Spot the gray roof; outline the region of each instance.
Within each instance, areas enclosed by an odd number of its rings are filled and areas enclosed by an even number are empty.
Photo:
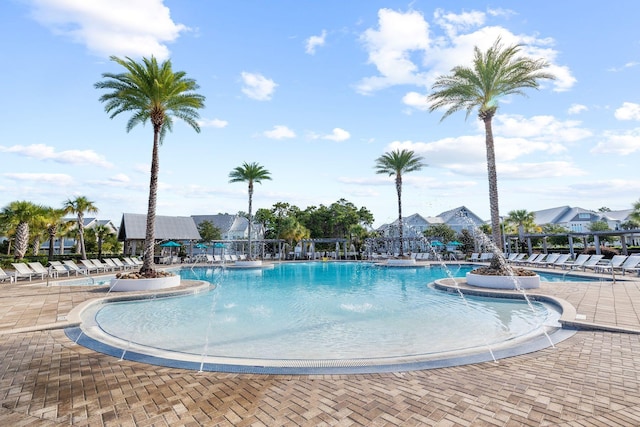
[[[193,218],[189,217],[155,216],[155,238],[158,240],[200,240],[201,238]],[[147,216],[144,214],[136,214],[124,213],[122,219],[118,236],[118,240],[144,240],[146,232],[146,220]]]
[[[219,214],[215,215],[193,215],[191,216],[198,227],[202,222],[207,221],[211,223],[220,230],[223,235],[231,231],[242,231],[247,229],[248,225],[248,221],[246,218],[235,215],[227,214]]]

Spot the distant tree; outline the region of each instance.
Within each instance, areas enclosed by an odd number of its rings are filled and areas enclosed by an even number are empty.
[[[202,221],[197,227],[198,230],[201,237],[201,242],[210,242],[216,240],[222,240],[222,235],[221,230],[217,227],[210,221]]]
[[[611,209],[607,207],[600,207],[598,210],[598,212],[611,212]]]
[[[105,240],[110,236],[115,234],[113,230],[108,226],[103,224],[99,224],[94,227],[93,228],[97,242],[97,246],[98,258],[102,260],[103,245]]]
[[[456,240],[457,234],[451,227],[445,224],[435,224],[428,227],[423,233],[426,238],[434,240],[438,240],[443,243],[447,243]]]
[[[568,236],[569,230],[565,227],[555,224],[544,224],[542,227],[542,232],[547,235],[551,235],[547,239],[550,244],[555,246],[568,245]]]
[[[399,255],[403,257],[403,235],[402,212],[402,175],[408,173],[420,170],[427,165],[423,161],[422,157],[417,155],[412,151],[403,149],[385,153],[376,160],[375,170],[377,174],[385,174],[391,176],[395,176],[395,184],[397,195],[399,240],[400,244]]]
[[[133,114],[127,123],[127,133],[138,124],[151,123],[153,130],[153,140],[149,192],[143,263],[140,271],[145,275],[154,276],[153,263],[154,259],[156,206],[159,166],[159,147],[168,131],[172,131],[174,117],[181,119],[196,131],[201,132],[197,121],[199,117],[198,110],[204,107],[205,97],[195,92],[199,87],[195,80],[186,77],[186,73],[181,71],[173,71],[171,61],[165,61],[159,65],[155,57],[143,58],[141,62],[137,62],[130,58],[122,59],[112,55],[110,59],[123,67],[127,71],[119,74],[103,73],[104,80],[93,85],[98,89],[106,89],[110,91],[99,98],[105,105],[105,111],[113,118],[121,113],[132,112]]]
[[[240,182],[246,182],[248,185],[248,196],[249,200],[248,209],[248,245],[249,251],[248,258],[252,260],[251,240],[252,242],[252,202],[255,183],[260,183],[264,180],[271,180],[270,172],[262,166],[255,162],[251,163],[244,162],[242,166],[237,167],[229,173],[229,183]]]
[[[309,238],[310,234],[309,230],[304,227],[296,218],[292,217],[287,217],[283,222],[281,231],[280,233],[280,237],[288,241],[291,247],[292,247],[298,242],[303,239]]]
[[[56,209],[48,206],[46,214],[46,228],[49,242],[48,259],[51,261],[54,255],[54,246],[55,240],[59,232],[65,225],[64,217],[65,213],[65,209]]]
[[[64,202],[63,208],[67,214],[76,214],[76,221],[80,251],[83,260],[87,260],[84,235],[84,213],[97,213],[98,209],[95,204],[86,197],[82,196],[78,196],[74,199],[69,199]]]
[[[611,229],[606,221],[595,221],[588,225],[588,229],[593,232],[606,231],[610,231]],[[600,236],[599,239],[602,242],[607,242],[612,243],[615,239],[611,236]],[[589,237],[589,242],[593,242],[593,237]]]
[[[514,210],[510,211],[505,219],[505,226],[512,226],[515,228],[515,232],[519,234],[536,232],[537,227],[535,223],[535,214],[526,210],[522,209],[523,210]]]
[[[524,95],[524,88],[539,88],[539,80],[556,78],[545,70],[549,65],[544,61],[520,56],[521,45],[503,47],[499,38],[487,51],[483,52],[476,46],[474,50],[474,59],[471,67],[457,66],[451,70],[451,74],[438,77],[432,87],[433,91],[428,97],[431,112],[441,108],[447,108],[442,119],[460,110],[466,110],[466,118],[477,108],[479,118],[484,122],[490,205],[492,237],[495,244],[501,249],[503,244],[501,236],[497,178],[492,120],[498,109],[498,100],[506,95],[517,94]]]
[[[470,231],[466,229],[462,229],[457,239],[462,243],[462,247],[460,249],[465,253],[469,253],[474,251],[475,245],[475,238]]]
[[[640,224],[640,200],[639,200],[635,202],[634,203],[632,208],[633,210],[629,216],[629,219],[634,222]]]

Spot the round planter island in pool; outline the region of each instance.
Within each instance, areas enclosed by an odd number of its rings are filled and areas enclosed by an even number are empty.
[[[531,289],[536,289],[540,287],[540,275],[528,276],[511,276],[487,275],[475,274],[471,272],[466,273],[467,285],[495,289],[508,289],[512,290]]]
[[[163,289],[180,286],[180,281],[181,279],[179,275],[174,275],[170,276],[144,279],[132,279],[112,278],[110,284],[110,291],[115,292],[123,292],[142,291]]]

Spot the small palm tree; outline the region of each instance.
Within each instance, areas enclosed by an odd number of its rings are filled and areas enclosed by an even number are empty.
[[[48,207],[46,211],[46,229],[49,241],[48,258],[50,262],[53,258],[54,252],[54,245],[55,239],[58,234],[64,226],[63,218],[65,214],[64,209],[57,209]],[[61,250],[60,254],[62,254],[62,244],[61,246]]]
[[[398,212],[399,238],[400,242],[399,255],[403,257],[403,235],[402,212],[402,202],[401,198],[402,190],[402,175],[411,172],[420,170],[427,165],[423,162],[423,158],[417,155],[412,151],[403,149],[386,153],[376,159],[375,169],[377,174],[387,174],[390,176],[395,176],[395,183],[397,194]]]
[[[248,259],[252,258],[251,244],[252,228],[252,200],[254,189],[254,183],[260,183],[264,180],[271,180],[270,172],[257,163],[245,163],[241,166],[237,167],[229,173],[230,183],[237,182],[248,182],[248,188],[249,201],[248,210],[248,242],[249,252]]]
[[[63,208],[67,214],[76,214],[76,222],[81,256],[83,260],[87,260],[84,237],[84,213],[97,213],[98,209],[92,200],[91,202],[86,196],[79,196],[74,199],[69,199],[64,202]]]
[[[640,223],[640,200],[637,201],[633,203],[633,210],[629,216],[631,220],[637,223]]]
[[[138,124],[150,121],[153,127],[153,143],[145,240],[143,264],[140,271],[147,276],[153,276],[154,271],[152,265],[154,257],[156,204],[159,166],[159,146],[163,141],[167,131],[171,131],[174,117],[182,120],[199,133],[201,129],[196,121],[199,117],[198,110],[204,107],[205,97],[194,92],[199,88],[195,80],[186,77],[186,73],[181,71],[173,71],[170,60],[159,64],[155,58],[143,58],[141,63],[128,58],[124,59],[112,56],[111,60],[125,68],[126,72],[118,74],[103,73],[104,80],[95,84],[95,88],[111,90],[101,96],[100,101],[105,103],[105,111],[113,118],[121,113],[129,112],[133,114],[127,124],[127,133]]]
[[[41,211],[42,207],[28,201],[15,201],[4,207],[0,213],[0,222],[4,223],[3,227],[7,229],[8,233],[15,235],[14,252],[15,259],[22,259],[25,255],[27,251],[29,242],[29,225]]]
[[[441,108],[447,108],[441,120],[458,111],[465,110],[467,118],[474,109],[478,109],[478,116],[484,122],[489,188],[492,238],[497,247],[502,247],[498,198],[497,178],[492,123],[492,119],[497,111],[499,98],[513,94],[525,95],[522,89],[539,87],[539,81],[543,79],[555,79],[553,75],[545,71],[548,65],[544,60],[534,60],[530,58],[519,56],[521,45],[503,47],[499,38],[485,53],[476,46],[472,67],[457,66],[453,68],[450,75],[438,77],[432,87],[434,91],[428,98],[431,112]]]
[[[106,239],[110,236],[114,234],[113,230],[108,226],[103,224],[99,224],[94,227],[93,228],[97,241],[98,253],[98,258],[102,261],[102,254],[103,244]]]

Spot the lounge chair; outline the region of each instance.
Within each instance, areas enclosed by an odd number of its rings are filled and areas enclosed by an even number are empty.
[[[474,262],[476,262],[480,260],[480,254],[478,253],[472,253],[470,258],[469,261]]]
[[[113,271],[117,270],[121,270],[122,268],[110,259],[106,258],[103,261],[103,263],[107,265]]]
[[[581,254],[572,262],[568,262],[563,265],[563,269],[566,267],[570,269],[570,270],[575,269],[582,268],[582,267],[586,261],[590,258],[590,255],[585,254]]]
[[[594,267],[594,271],[603,273],[614,270],[621,267],[628,257],[627,255],[615,255],[604,264],[599,265],[596,267]]]
[[[81,267],[76,264],[73,260],[64,260],[63,263],[69,270],[75,272],[77,276],[80,272],[80,274],[87,274],[91,272],[92,271],[88,269],[85,267]]]
[[[102,268],[96,265],[90,260],[80,260],[81,263],[86,269],[89,273],[97,272],[101,272]]]
[[[12,263],[12,265],[16,271],[16,282],[20,278],[28,278],[30,282],[33,277],[40,275],[40,279],[44,279],[44,275],[37,273],[30,268],[27,264],[21,263]]]
[[[544,256],[544,254],[540,253],[532,253],[529,257],[525,259],[523,258],[517,261],[514,261],[515,264],[520,265],[528,264],[534,261],[542,256]]]
[[[524,257],[527,255],[524,253],[519,253],[512,259],[506,260],[510,263],[517,263],[524,259]]]
[[[486,253],[481,253],[479,261],[482,262],[488,262],[492,259],[494,258],[494,253],[490,252]]]
[[[531,265],[546,267],[551,264],[555,262],[560,258],[561,254],[557,253],[552,253],[543,258],[539,258],[531,263],[533,264]]]
[[[508,262],[512,261],[520,254],[516,253],[511,253],[504,259]]]
[[[546,267],[551,267],[555,269],[556,266],[559,266],[563,268],[567,263],[571,256],[570,254],[561,254],[558,258],[557,260],[552,263],[546,265]]]
[[[27,263],[32,270],[43,277],[57,277],[58,273],[54,270],[51,271],[45,267],[39,262],[31,262]]]
[[[628,271],[634,272],[639,271],[638,265],[640,265],[640,255],[631,255],[621,266],[620,268],[622,272],[623,276]]]
[[[142,266],[143,265],[143,261],[142,261],[136,257],[130,257],[131,261],[136,265],[138,266]]]
[[[6,273],[0,268],[0,281],[4,281],[9,280],[9,281],[11,284],[14,280],[14,276]]]
[[[50,261],[49,264],[51,268],[57,272],[58,276],[61,274],[65,274],[70,277],[71,270],[59,261]],[[76,274],[77,276],[77,271]]]
[[[526,262],[526,264],[530,265],[531,266],[535,265],[539,265],[543,263],[544,261],[548,256],[548,254],[544,253],[540,253],[536,258]]]
[[[95,265],[98,269],[98,271],[102,270],[103,272],[112,271],[114,268],[98,259],[90,259],[89,261]]]
[[[604,257],[604,255],[592,255],[582,266],[583,271],[586,271],[587,268],[592,269],[597,272],[597,268],[600,266],[599,264]]]
[[[127,267],[132,268],[132,269],[137,267],[137,264],[133,262],[134,261],[130,258],[128,257],[124,257],[123,256],[122,261]]]
[[[131,266],[127,265],[122,261],[118,258],[111,258],[110,261],[122,270],[125,270],[131,268]]]

